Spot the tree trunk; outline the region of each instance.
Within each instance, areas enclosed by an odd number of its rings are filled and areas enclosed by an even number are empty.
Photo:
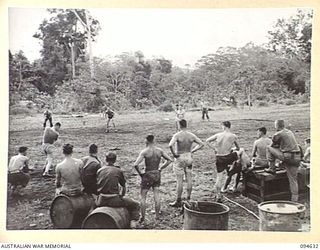
[[[74,46],[72,41],[71,43],[71,58],[72,74],[72,79],[76,78],[75,77],[75,61],[74,50]]]
[[[85,10],[86,23],[87,27],[88,37],[89,55],[90,72],[91,78],[92,80],[94,77],[94,71],[93,58],[92,51],[91,34],[90,24],[89,21],[88,12],[89,11]]]

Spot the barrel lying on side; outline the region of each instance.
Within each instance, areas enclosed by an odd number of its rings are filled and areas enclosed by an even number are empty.
[[[126,208],[122,207],[117,208],[113,207],[99,207],[94,210],[87,216],[83,222],[82,227],[82,228],[87,229],[126,229],[130,227],[130,219],[128,210]]]
[[[86,195],[71,197],[62,194],[55,197],[51,204],[50,210],[50,214],[51,220],[55,228],[61,229],[74,228],[81,228],[82,221],[88,214],[94,203],[93,197]]]

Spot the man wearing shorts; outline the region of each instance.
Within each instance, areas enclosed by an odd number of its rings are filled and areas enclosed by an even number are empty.
[[[209,110],[207,101],[201,101],[200,105],[201,103],[202,116],[202,120],[205,120],[205,116],[209,122],[209,118],[208,111]]]
[[[292,131],[285,128],[284,120],[275,120],[275,127],[277,131],[272,138],[272,145],[267,147],[267,157],[269,164],[269,168],[264,170],[267,172],[272,174],[276,174],[276,168],[275,164],[276,158],[280,160],[284,163],[289,181],[289,183],[291,194],[291,201],[298,201],[298,181],[297,176],[298,168],[302,159],[301,150]]]
[[[257,130],[257,134],[259,138],[254,142],[252,155],[253,157],[254,167],[268,167],[268,162],[266,153],[267,149],[267,147],[271,145],[272,144],[272,140],[271,139],[267,137],[266,132],[267,134],[267,129],[264,127],[262,127]]]
[[[81,160],[72,157],[73,149],[73,145],[69,144],[65,144],[63,147],[63,153],[65,158],[62,162],[57,165],[56,170],[56,194],[64,194],[68,196],[77,196],[82,195],[83,186],[81,180],[81,171],[83,164]]]
[[[180,103],[180,106],[178,103],[176,106],[176,111],[175,109],[176,115],[176,119],[175,117],[176,125],[176,131],[179,131],[180,129],[180,123],[179,123],[183,118],[184,120],[185,113],[185,111]]]
[[[106,206],[115,207],[125,207],[128,209],[130,217],[130,224],[131,228],[135,228],[139,219],[140,213],[140,204],[134,200],[129,198],[125,198],[126,190],[126,181],[123,173],[120,167],[114,165],[117,157],[115,153],[111,152],[107,152],[106,158],[107,166],[104,166],[98,170],[97,175],[97,185],[98,197],[96,203],[98,207]],[[119,186],[121,186],[121,194],[120,191]]]
[[[243,152],[241,155],[240,159],[234,162],[233,163],[231,167],[227,169],[227,178],[224,186],[221,190],[222,194],[223,193],[228,191],[228,186],[230,183],[232,179],[232,176],[236,174],[236,178],[233,188],[232,186],[229,190],[233,192],[236,191],[241,178],[241,175],[251,167],[251,164],[249,156],[243,151]]]
[[[50,127],[53,127],[52,118],[52,113],[48,108],[44,113],[45,120],[44,121],[43,126],[45,129],[47,121],[49,121],[50,125]]]
[[[108,119],[107,122],[107,126],[106,133],[109,133],[109,125],[111,121],[112,123],[114,128],[115,128],[115,124],[113,120],[114,114],[115,114],[113,110],[112,110],[108,107],[106,111],[105,110],[105,115]]]
[[[216,152],[216,157],[217,179],[215,185],[214,190],[217,196],[217,201],[221,201],[222,197],[221,196],[221,191],[223,180],[223,174],[225,170],[228,170],[228,165],[232,164],[239,159],[242,153],[243,153],[243,149],[240,149],[237,140],[237,136],[230,131],[231,125],[230,121],[223,121],[222,126],[223,132],[218,133],[210,137],[206,141],[207,143],[214,142],[216,143],[216,147],[214,149]],[[236,151],[232,151],[232,148],[235,144]]]
[[[59,136],[59,131],[61,127],[61,125],[58,121],[54,126],[53,128],[47,127],[44,132],[42,148],[46,156],[46,163],[43,175],[43,177],[50,178],[54,178],[54,176],[50,174],[49,173],[50,170],[52,166],[53,160],[53,154],[55,150],[55,148],[54,144],[57,140]]]
[[[173,168],[176,175],[177,181],[177,197],[175,202],[168,204],[174,207],[179,207],[182,205],[181,200],[183,189],[183,179],[184,175],[186,176],[187,186],[187,198],[189,201],[191,197],[192,187],[192,162],[193,164],[192,153],[193,153],[200,149],[204,146],[203,142],[195,135],[187,130],[187,124],[186,120],[182,119],[179,123],[181,131],[174,134],[169,144],[170,149],[175,159],[174,161]],[[192,148],[193,143],[198,145]],[[174,145],[176,147],[174,150]]]
[[[137,171],[141,178],[141,213],[140,222],[143,222],[145,218],[146,204],[146,198],[148,190],[152,187],[154,195],[155,207],[156,219],[159,219],[160,211],[160,203],[159,188],[161,181],[161,171],[169,165],[173,161],[162,149],[155,146],[154,141],[154,136],[149,134],[146,138],[146,149],[142,150],[133,166]],[[143,175],[137,166],[144,160],[145,162],[145,172]],[[166,161],[159,167],[161,159],[163,157]]]
[[[21,146],[23,147],[19,147],[19,151],[18,149],[19,154],[12,157],[9,162],[8,169],[8,182],[11,186],[10,185],[11,190],[10,190],[13,195],[17,190],[21,185],[22,188],[26,187],[30,179],[30,175],[28,173],[28,164],[29,160],[27,156],[26,155],[27,147]]]

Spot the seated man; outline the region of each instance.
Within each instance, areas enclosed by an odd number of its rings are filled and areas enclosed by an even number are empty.
[[[88,194],[97,194],[97,186],[96,182],[97,178],[97,172],[101,167],[101,161],[98,159],[97,155],[98,151],[98,147],[94,144],[89,145],[89,156],[87,156],[81,159],[84,165],[83,165],[81,173],[81,178],[84,189],[83,191]]]
[[[272,174],[276,174],[276,167],[275,163],[276,159],[277,159],[283,162],[286,169],[287,176],[288,176],[291,195],[291,201],[298,201],[298,181],[297,176],[298,170],[301,160],[301,151],[299,146],[296,140],[295,136],[291,130],[285,128],[284,120],[275,120],[275,127],[277,131],[273,136],[272,141],[272,145],[267,147],[267,156],[269,164],[269,168],[264,170],[267,172]]]
[[[78,196],[82,194],[83,188],[80,175],[83,164],[84,163],[80,160],[72,157],[73,149],[73,145],[69,144],[65,144],[63,147],[63,154],[65,155],[65,159],[57,165],[56,170],[56,194],[64,194],[68,196]]]
[[[266,153],[267,149],[267,147],[271,145],[272,144],[272,140],[269,138],[268,138],[266,134],[267,130],[265,127],[262,127],[257,130],[258,139],[254,142],[252,155],[253,157],[253,167],[268,167],[268,162]]]
[[[250,169],[251,165],[250,159],[249,157],[244,150],[243,150],[242,154],[241,154],[239,159],[233,163],[231,167],[228,169],[227,170],[227,178],[224,186],[221,190],[222,194],[223,193],[227,192],[228,188],[228,186],[230,183],[234,174],[237,174],[235,184],[234,182],[234,187],[232,187],[231,186],[230,191],[236,191],[241,178],[242,173],[249,169]]]
[[[311,155],[310,151],[311,153],[310,146],[310,138],[306,139],[305,142],[306,150],[303,156],[303,158],[301,162],[301,166],[306,167],[310,167],[310,161]]]
[[[126,181],[123,173],[119,167],[113,165],[116,161],[116,154],[112,152],[108,152],[106,158],[107,166],[104,166],[98,170],[97,175],[97,185],[98,197],[96,203],[98,207],[104,206],[117,207],[125,207],[128,209],[130,216],[130,224],[131,228],[135,228],[140,216],[140,207],[139,203],[129,198],[124,198],[126,191]],[[120,193],[119,185],[122,187],[121,194]]]
[[[303,158],[298,169],[298,172],[301,176],[301,182],[299,182],[299,185],[302,185],[302,187],[309,187],[310,183],[308,176],[308,168],[310,168],[310,156],[311,158],[310,149],[310,139],[306,139],[305,142],[306,150],[303,156]]]
[[[11,186],[11,192],[13,195],[16,191],[19,193],[19,189],[18,192],[17,189],[21,187],[26,187],[30,179],[30,175],[28,173],[29,168],[28,167],[28,163],[29,159],[26,155],[27,147],[21,146],[23,147],[19,147],[19,151],[18,149],[19,154],[15,156],[13,156],[10,160],[8,168],[8,182]]]

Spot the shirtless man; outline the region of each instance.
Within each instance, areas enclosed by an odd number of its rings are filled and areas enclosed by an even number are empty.
[[[221,191],[223,180],[223,175],[225,170],[228,170],[228,165],[232,164],[239,159],[240,159],[244,149],[240,149],[240,148],[237,142],[237,136],[230,131],[231,125],[230,121],[223,121],[222,126],[223,132],[218,133],[208,138],[206,141],[211,148],[210,142],[216,142],[216,147],[214,148],[216,155],[217,179],[215,185],[214,190],[217,196],[216,197],[217,201],[221,201],[222,197],[221,195]],[[232,148],[235,144],[236,150],[232,152]],[[231,169],[228,171],[232,171],[232,167]]]
[[[175,109],[176,115],[176,131],[179,131],[180,129],[180,123],[179,123],[183,118],[184,120],[185,113],[185,111],[180,103],[180,106],[178,103],[176,106],[176,111]]]
[[[181,131],[174,134],[169,144],[170,149],[175,159],[173,166],[174,171],[176,175],[177,181],[177,197],[175,202],[168,204],[174,207],[179,207],[182,205],[181,198],[183,190],[183,179],[184,175],[186,176],[187,186],[187,198],[189,201],[191,197],[192,187],[192,162],[193,164],[192,153],[193,153],[200,149],[204,146],[203,142],[195,135],[187,130],[187,124],[186,120],[182,119],[179,123]],[[192,147],[193,143],[199,144],[193,148]],[[173,148],[176,144],[176,149]]]
[[[252,154],[253,157],[254,167],[258,166],[259,167],[268,167],[268,162],[266,154],[267,148],[269,146],[272,144],[272,140],[271,139],[267,137],[266,133],[267,131],[265,127],[262,127],[257,130],[257,134],[259,138],[254,142]]]
[[[146,204],[146,198],[148,190],[152,187],[154,195],[155,207],[156,219],[159,219],[160,209],[160,203],[159,188],[161,180],[161,171],[169,165],[173,161],[162,149],[155,146],[154,141],[154,136],[149,134],[146,138],[146,149],[142,150],[133,166],[137,171],[141,178],[141,215],[140,222],[143,222],[145,218]],[[145,172],[143,175],[137,166],[145,159]],[[162,156],[166,161],[159,167]]]
[[[105,112],[105,117],[107,117],[108,118],[107,123],[106,133],[109,133],[109,126],[110,122],[111,122],[115,130],[115,124],[113,120],[113,118],[115,114],[115,112],[108,107],[106,111]]]
[[[49,172],[53,162],[53,154],[55,150],[55,148],[54,144],[57,140],[59,136],[59,131],[61,127],[61,125],[58,121],[54,126],[53,128],[47,127],[44,132],[43,139],[42,149],[46,156],[46,163],[43,175],[43,177],[52,178],[54,178],[54,176],[49,174]]]
[[[81,180],[81,170],[83,166],[83,162],[79,159],[72,158],[73,149],[73,145],[69,144],[65,144],[63,147],[63,154],[65,155],[65,159],[57,165],[56,170],[56,194],[64,194],[68,196],[77,196],[82,194],[83,187]]]

